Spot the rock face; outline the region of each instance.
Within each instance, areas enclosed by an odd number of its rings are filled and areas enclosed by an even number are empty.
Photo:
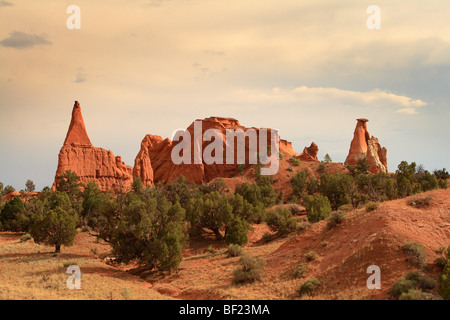
[[[73,109],[71,123],[63,146],[60,151],[55,180],[52,189],[56,188],[57,178],[68,170],[75,172],[81,178],[81,182],[86,183],[90,180],[96,181],[102,191],[113,190],[117,192],[124,192],[130,188],[134,177],[140,177],[144,185],[151,186],[158,182],[171,182],[183,176],[188,180],[200,184],[212,181],[217,178],[232,178],[240,175],[242,169],[250,172],[254,164],[250,163],[250,156],[255,157],[259,149],[259,140],[265,136],[262,134],[266,132],[267,146],[271,145],[272,129],[253,128],[247,128],[241,125],[238,120],[232,118],[212,117],[195,121],[186,129],[185,134],[191,137],[189,152],[191,152],[190,163],[175,164],[172,158],[172,151],[178,147],[183,138],[174,142],[156,135],[146,135],[142,141],[140,150],[135,159],[134,167],[127,166],[119,156],[115,157],[112,152],[92,145],[86,130],[79,103],[76,101]],[[305,161],[318,161],[317,157],[318,147],[314,142],[300,154],[294,151],[290,142],[279,139],[279,152],[288,158],[295,157]],[[231,148],[232,139],[227,140],[227,133],[230,128],[234,132],[241,130],[249,135],[244,144],[239,144],[236,137]],[[198,161],[194,161],[196,145],[203,156],[205,148],[213,158],[222,159],[222,164],[206,161],[202,158]],[[245,155],[245,165],[238,165],[237,155],[241,153]],[[227,163],[228,149],[234,150],[234,159],[231,163]],[[257,146],[256,151],[249,146],[248,139],[256,139]],[[211,128],[216,134],[210,140],[205,139],[205,135]],[[201,134],[200,142],[196,144],[196,133]],[[212,145],[220,142],[220,148],[215,149]],[[213,149],[220,153],[216,157],[216,153]],[[178,155],[183,156],[184,150]],[[220,151],[224,152],[221,156]]]
[[[133,174],[141,178],[147,186],[152,180],[155,183],[160,181],[169,182],[173,181],[182,175],[191,181],[201,184],[212,180],[221,177],[227,178],[239,175],[239,166],[235,158],[234,164],[226,164],[226,147],[230,142],[226,140],[226,135],[227,129],[231,129],[236,130],[240,129],[246,132],[250,129],[254,129],[259,142],[261,128],[247,128],[241,125],[238,120],[231,118],[211,117],[196,121],[201,123],[201,132],[203,136],[208,129],[216,129],[221,132],[221,138],[223,145],[223,164],[218,164],[214,163],[210,164],[205,163],[204,158],[201,163],[195,164],[193,151],[191,155],[191,164],[182,163],[177,165],[171,159],[172,150],[179,142],[172,142],[169,138],[163,139],[159,136],[151,135],[147,135],[142,141],[140,151],[136,158]],[[302,156],[294,151],[290,142],[280,139],[280,152],[287,156]],[[317,161],[317,146],[313,143],[303,154],[305,161]],[[187,129],[191,137],[191,150],[194,150],[195,121]],[[249,164],[249,156],[250,152],[248,142],[245,146],[246,167],[251,166]],[[212,142],[202,139],[201,152],[203,152]],[[267,128],[267,145],[270,145],[271,130]],[[234,154],[237,155],[237,142],[234,145]]]
[[[90,180],[95,180],[102,191],[107,191],[111,189],[117,192],[121,192],[127,190],[131,185],[133,180],[132,167],[125,165],[120,156],[115,157],[112,152],[101,148],[97,148],[92,145],[88,136],[82,115],[79,103],[76,101],[73,109],[71,123],[63,146],[60,151],[58,165],[55,180],[52,189],[56,189],[56,182],[59,176],[63,174],[66,170],[70,170],[76,173],[81,178],[81,182],[86,183]],[[151,180],[146,181],[150,184]]]
[[[387,150],[379,144],[378,139],[374,137],[370,137],[367,127],[368,120],[362,118],[357,120],[357,124],[354,132],[354,136],[350,146],[349,154],[346,159],[346,163],[354,167],[361,158],[366,158],[370,166],[369,171],[373,173],[382,173],[380,172],[388,173],[387,164]]]

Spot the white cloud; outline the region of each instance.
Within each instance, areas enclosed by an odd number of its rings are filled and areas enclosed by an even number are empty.
[[[428,104],[421,100],[376,89],[366,92],[346,90],[332,87],[313,87],[301,86],[293,89],[274,88],[266,91],[252,90],[240,90],[239,95],[248,102],[259,103],[275,103],[283,105],[295,103],[307,106],[338,106],[361,107],[387,108],[393,110],[403,107],[396,112],[408,114],[417,113],[416,108],[422,107]]]

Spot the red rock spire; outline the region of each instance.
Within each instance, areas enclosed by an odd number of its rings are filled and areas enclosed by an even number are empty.
[[[81,111],[80,104],[76,100],[72,112],[72,117],[69,129],[65,140],[64,145],[85,146],[93,146],[88,136]]]

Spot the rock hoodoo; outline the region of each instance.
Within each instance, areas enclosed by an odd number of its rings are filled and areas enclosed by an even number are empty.
[[[354,167],[360,159],[366,158],[370,166],[369,171],[373,173],[379,173],[381,172],[388,173],[387,166],[387,150],[379,144],[378,139],[370,135],[367,129],[367,119],[362,118],[357,120],[357,124],[354,132],[354,136],[350,146],[349,154],[346,159],[346,163]]]
[[[70,170],[76,173],[81,178],[81,182],[86,183],[90,180],[95,180],[101,190],[106,191],[111,189],[118,192],[123,191],[130,187],[133,180],[132,167],[125,165],[120,156],[115,157],[112,152],[101,148],[97,148],[92,145],[87,133],[83,118],[81,112],[80,104],[76,100],[72,113],[72,117],[68,132],[63,146],[60,151],[55,180],[52,188],[56,189],[56,182],[59,176],[63,174],[66,170]],[[148,181],[149,185],[152,182]]]

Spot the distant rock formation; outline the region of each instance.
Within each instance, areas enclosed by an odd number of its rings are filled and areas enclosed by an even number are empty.
[[[314,142],[312,142],[310,146],[311,147],[305,147],[302,154],[298,157],[302,160],[305,161],[319,161],[317,157],[318,151],[319,149],[316,143]]]
[[[234,144],[234,150],[235,160],[232,164],[226,163],[227,149],[231,142],[226,140],[226,134],[228,129],[247,131],[253,129],[258,143],[258,150],[262,129],[258,128],[247,128],[241,125],[238,120],[232,118],[212,117],[195,121],[185,130],[191,135],[191,150],[194,150],[195,136],[195,123],[201,123],[201,131],[202,138],[208,129],[217,129],[221,135],[219,139],[223,146],[223,164],[214,163],[208,164],[202,159],[199,163],[194,163],[194,152],[191,153],[191,163],[175,164],[172,160],[172,151],[180,142],[149,134],[145,136],[141,143],[141,148],[135,159],[134,167],[127,166],[119,156],[115,157],[112,152],[101,148],[97,148],[92,145],[86,130],[79,103],[76,101],[73,109],[71,123],[63,146],[60,151],[55,180],[52,189],[56,188],[57,178],[68,170],[75,172],[81,178],[81,182],[86,183],[90,180],[96,181],[102,191],[106,191],[111,189],[117,192],[123,192],[130,188],[134,177],[139,177],[145,186],[150,186],[160,182],[171,182],[183,176],[188,180],[200,184],[212,181],[217,178],[230,178],[240,175],[241,167],[237,163],[238,145],[237,140]],[[318,147],[314,142],[300,154],[293,150],[291,142],[279,139],[279,152],[288,157],[285,161],[291,157],[299,158],[304,161],[318,161],[317,157]],[[252,151],[246,141],[244,149],[246,169],[251,166],[249,159]],[[216,141],[214,137],[212,142],[201,138],[201,143],[198,147],[202,154],[206,148]],[[271,144],[271,129],[267,129],[267,147]]]
[[[388,173],[387,164],[387,150],[379,144],[378,139],[374,137],[370,137],[367,127],[367,119],[362,118],[357,120],[357,124],[354,132],[354,136],[350,146],[350,150],[345,162],[354,167],[360,159],[366,158],[368,163],[370,166],[369,171],[373,173]]]
[[[171,159],[172,148],[179,142],[172,142],[169,138],[163,139],[159,136],[151,135],[146,135],[141,144],[141,150],[136,158],[133,174],[140,177],[146,185],[152,176],[155,183],[160,181],[169,182],[173,181],[182,175],[191,181],[201,184],[220,177],[227,178],[233,177],[239,174],[239,165],[235,163],[233,164],[226,164],[226,147],[230,142],[226,140],[226,130],[231,129],[236,130],[241,129],[245,132],[250,129],[254,129],[259,142],[260,132],[261,128],[248,128],[241,125],[238,120],[231,118],[215,117],[211,117],[197,121],[201,122],[202,132],[202,136],[208,129],[216,129],[222,133],[222,140],[224,144],[223,157],[223,164],[207,164],[203,161],[199,164],[194,164],[193,157],[195,155],[191,154],[192,159],[191,164],[186,164],[182,163],[178,165],[174,164]],[[304,153],[300,155],[294,151],[290,142],[280,139],[279,143],[280,153],[288,157],[293,156],[301,157],[306,161],[317,161],[317,153],[318,149],[316,144],[312,143],[311,147],[305,149]],[[248,163],[250,150],[247,142],[245,148],[246,163]],[[202,153],[211,142],[202,140],[201,149]],[[194,121],[187,129],[191,136],[194,137]],[[271,130],[267,128],[267,145],[270,145]],[[194,139],[191,139],[191,150],[194,150]],[[237,142],[234,146],[234,154],[237,155]]]
[[[72,117],[68,132],[63,146],[60,151],[55,180],[52,189],[56,189],[56,183],[59,176],[65,173],[66,170],[70,170],[76,173],[81,178],[81,182],[86,183],[90,180],[95,180],[101,190],[106,191],[111,189],[118,192],[126,191],[131,185],[133,180],[132,167],[125,165],[120,156],[115,157],[112,152],[101,148],[97,148],[93,146],[88,136],[78,101],[75,101],[72,113]]]

